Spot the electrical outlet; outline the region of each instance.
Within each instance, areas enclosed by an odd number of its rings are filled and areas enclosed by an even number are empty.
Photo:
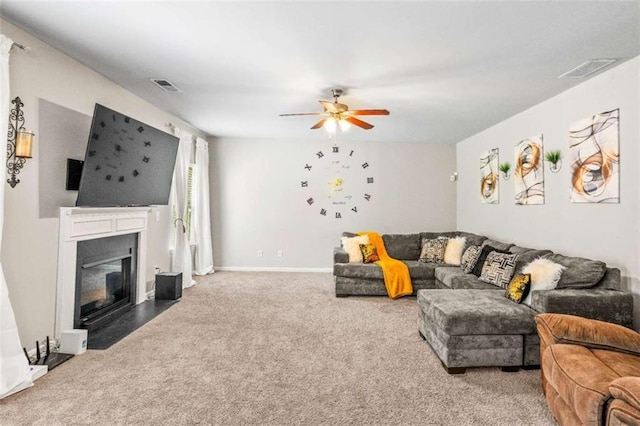
[[[283,257],[284,253],[283,254],[283,250],[278,250],[277,253],[277,257]]]
[[[160,269],[158,265],[154,265],[154,270],[156,275],[160,273]]]
[[[258,250],[257,252],[257,256],[259,257],[263,257],[263,250]]]

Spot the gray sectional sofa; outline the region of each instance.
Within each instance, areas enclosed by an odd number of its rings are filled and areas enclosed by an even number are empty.
[[[408,265],[420,313],[419,332],[436,353],[449,373],[463,373],[467,367],[498,366],[509,372],[524,367],[538,367],[540,362],[539,344],[534,317],[539,313],[563,313],[601,320],[631,327],[633,318],[633,299],[631,294],[621,290],[621,278],[619,269],[606,267],[602,262],[556,254],[550,250],[525,248],[470,233],[454,231],[450,232],[426,232],[411,234],[387,234],[382,236],[388,254]],[[466,245],[486,245],[518,255],[515,272],[538,257],[546,257],[565,266],[558,289],[533,291],[530,306],[515,303],[504,297],[504,289],[481,281],[474,275],[463,272],[459,266],[419,262],[422,240],[436,238],[440,236],[451,237],[466,236]],[[349,263],[348,253],[338,246],[334,251],[334,263],[335,293],[337,297],[372,295],[387,296],[381,268],[375,264]],[[343,236],[354,236],[346,232]]]

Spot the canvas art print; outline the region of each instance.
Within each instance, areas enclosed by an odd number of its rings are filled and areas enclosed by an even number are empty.
[[[601,113],[575,123],[569,129],[570,146],[569,155],[570,162],[571,184],[570,201],[576,203],[619,203],[619,108],[611,111]]]
[[[480,194],[482,203],[495,204],[499,203],[499,196],[498,185],[499,181],[498,156],[498,148],[494,148],[481,154],[480,158],[481,188]]]
[[[521,205],[544,204],[544,178],[543,155],[543,137],[540,135],[520,141],[514,148],[515,158],[514,183],[515,187],[515,204]]]

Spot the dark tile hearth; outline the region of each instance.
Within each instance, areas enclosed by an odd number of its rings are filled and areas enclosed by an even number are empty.
[[[179,300],[149,300],[135,306],[130,310],[105,327],[89,332],[87,345],[88,349],[95,349],[102,350],[106,349],[151,320],[177,302]]]

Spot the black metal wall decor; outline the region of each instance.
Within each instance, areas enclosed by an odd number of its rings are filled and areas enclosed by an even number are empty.
[[[24,124],[25,120],[22,108],[24,105],[19,96],[12,100],[14,107],[10,110],[8,130],[7,151],[7,159],[6,159],[7,173],[11,176],[7,181],[13,189],[20,181],[17,177],[24,165],[27,158],[32,158],[32,148],[34,133],[25,129]]]

